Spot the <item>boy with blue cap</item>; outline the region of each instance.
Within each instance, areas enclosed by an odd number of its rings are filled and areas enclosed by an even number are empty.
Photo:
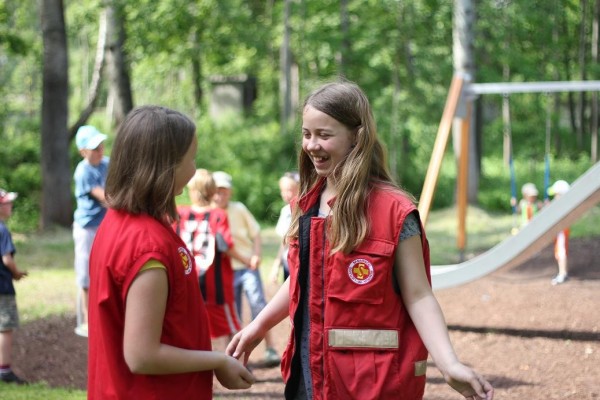
[[[108,170],[109,158],[104,155],[104,142],[108,137],[92,125],[84,125],[79,128],[76,135],[76,144],[83,159],[77,166],[74,173],[75,193],[77,207],[74,213],[73,234],[75,251],[74,264],[76,276],[76,282],[80,289],[78,309],[78,326],[74,329],[78,335],[87,337],[87,320],[89,277],[89,255],[97,230],[106,212],[104,189]]]

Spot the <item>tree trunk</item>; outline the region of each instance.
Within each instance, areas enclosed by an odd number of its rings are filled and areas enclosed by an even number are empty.
[[[340,9],[341,43],[338,62],[338,68],[340,76],[346,76],[347,74],[348,59],[350,50],[349,24],[348,11],[348,0],[340,0]]]
[[[194,95],[195,106],[195,110],[198,114],[201,109],[203,97],[202,82],[203,74],[202,74],[201,51],[201,34],[199,31],[200,27],[196,27],[193,37],[193,48],[196,49],[192,52],[191,57],[192,78]]]
[[[592,162],[594,163],[598,161],[598,141],[600,132],[599,131],[599,103],[598,92],[592,92],[592,98],[591,127],[590,131],[591,141],[591,146],[590,157]],[[600,66],[599,59],[599,50],[600,42],[599,44],[600,28],[600,0],[596,0],[594,5],[592,30],[591,51],[591,61],[597,70]]]
[[[72,224],[71,174],[69,159],[69,139],[67,127],[68,115],[68,57],[63,0],[42,0],[41,21],[43,40],[43,86],[42,101],[41,146],[42,194],[41,205],[41,228],[46,229],[56,225],[67,227]]]
[[[133,107],[133,103],[127,58],[124,47],[126,38],[124,26],[124,20],[120,9],[116,1],[114,1],[107,5],[107,61],[109,80],[109,96],[112,100],[113,108],[112,113],[114,126],[118,127],[128,113]]]
[[[586,43],[587,35],[588,7],[588,0],[581,0],[581,20],[579,40],[579,57],[580,80],[587,80],[586,67],[586,59],[587,47]],[[578,122],[576,133],[577,146],[578,150],[582,150],[584,141],[586,123],[585,122],[586,98],[586,92],[582,91],[579,94],[579,99],[577,116]]]
[[[290,34],[291,0],[285,0],[284,7],[284,31],[283,42],[280,51],[280,87],[281,109],[281,130],[282,134],[287,133],[289,125],[291,124],[292,118],[292,100],[291,90],[292,80],[291,76],[292,72],[292,66],[290,44]]]
[[[454,6],[453,45],[453,61],[455,73],[460,73],[469,77],[474,82],[475,70],[475,64],[473,47],[474,39],[475,7],[473,0],[456,0]],[[477,204],[478,187],[480,175],[479,165],[481,156],[477,149],[481,146],[477,145],[478,137],[476,130],[478,123],[473,123],[478,113],[473,111],[471,114],[472,121],[470,125],[470,139],[468,173],[468,202],[472,204]],[[460,156],[460,124],[453,124],[453,145],[457,163]],[[463,104],[465,99],[460,99]],[[461,111],[459,106],[458,114]]]
[[[85,124],[93,112],[99,96],[102,79],[102,74],[105,63],[105,51],[107,36],[107,13],[105,9],[101,14],[99,23],[98,40],[94,66],[87,105],[80,115],[78,119],[69,129],[69,139],[72,140],[75,136],[78,129]]]

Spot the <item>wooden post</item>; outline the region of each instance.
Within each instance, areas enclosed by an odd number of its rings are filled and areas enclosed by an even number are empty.
[[[423,225],[426,223],[431,205],[444,154],[451,128],[452,123],[461,94],[464,80],[461,75],[455,74],[453,77],[436,137],[432,154],[426,175],[421,195],[419,201],[418,208]]]
[[[470,128],[470,123],[472,108],[472,100],[466,99],[466,114],[461,123],[460,151],[459,158],[459,168],[457,180],[457,199],[458,211],[457,215],[458,219],[457,246],[459,251],[461,263],[465,258],[466,236],[466,218],[468,203],[468,176],[469,154]]]

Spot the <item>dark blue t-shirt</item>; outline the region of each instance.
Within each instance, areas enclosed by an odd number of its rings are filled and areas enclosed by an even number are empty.
[[[10,232],[4,223],[0,221],[0,255],[3,256],[9,254],[14,256],[16,250],[12,240],[12,237]],[[9,294],[15,295],[15,291],[11,272],[5,265],[0,256],[0,294]]]

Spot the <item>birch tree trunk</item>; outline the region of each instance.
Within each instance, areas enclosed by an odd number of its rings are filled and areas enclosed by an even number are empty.
[[[88,103],[80,115],[78,119],[69,129],[69,136],[70,140],[73,140],[79,127],[85,124],[93,112],[99,96],[105,62],[107,31],[107,16],[106,10],[103,10],[101,14],[99,22],[98,39],[94,67],[88,98]]]
[[[592,107],[591,118],[591,152],[590,150],[591,161],[594,163],[598,161],[598,141],[600,132],[599,131],[599,100],[598,92],[592,92],[592,99],[591,103]],[[594,5],[592,29],[591,52],[591,62],[596,68],[600,68],[599,57],[599,49],[600,45],[599,41],[600,31],[600,0],[596,0]]]
[[[471,81],[474,81],[475,73],[475,64],[473,46],[474,40],[475,6],[473,0],[455,0],[454,5],[453,38],[453,63],[455,72],[470,77]],[[475,128],[478,124],[473,122],[478,112],[472,112],[472,120],[470,126],[469,162],[468,169],[469,173],[468,184],[468,199],[469,203],[473,204],[477,203],[477,198],[480,175],[480,155],[478,151],[479,134]],[[460,124],[457,124],[455,119],[453,126],[453,144],[455,156],[458,162],[460,155]]]
[[[292,119],[291,82],[292,81],[291,74],[292,64],[291,60],[290,39],[290,24],[291,0],[285,0],[284,7],[284,32],[282,45],[280,51],[280,85],[281,111],[281,130],[282,134],[286,133],[289,125]]]

